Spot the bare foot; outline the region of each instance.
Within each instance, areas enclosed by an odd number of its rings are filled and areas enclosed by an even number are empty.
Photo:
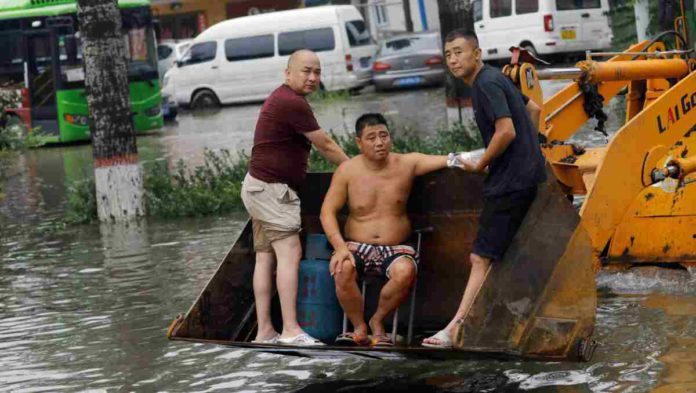
[[[377,320],[373,318],[369,320],[369,324],[370,328],[373,336],[378,336],[383,335],[385,334],[384,327],[384,326],[381,320]]]
[[[362,323],[354,328],[354,332],[355,334],[363,337],[367,337],[368,333],[368,325],[364,323]]]
[[[272,338],[278,336],[278,333],[274,330],[266,330],[268,331],[258,332],[254,340],[255,341],[264,341]]]

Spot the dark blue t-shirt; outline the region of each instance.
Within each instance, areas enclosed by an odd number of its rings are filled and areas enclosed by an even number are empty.
[[[539,146],[537,132],[526,110],[527,98],[513,85],[511,81],[498,70],[485,64],[476,77],[472,89],[472,96],[475,119],[486,147],[488,146],[495,132],[495,121],[500,118],[508,117],[512,119],[516,136],[503,153],[492,161],[489,166],[489,173],[484,184],[484,196],[497,196],[534,187],[546,180],[545,161]]]

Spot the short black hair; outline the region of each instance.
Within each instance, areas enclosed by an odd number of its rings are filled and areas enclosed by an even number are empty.
[[[367,113],[362,115],[358,118],[356,122],[355,129],[356,137],[361,138],[363,129],[368,126],[383,125],[388,128],[387,122],[383,115],[379,113]]]
[[[463,28],[460,28],[453,30],[447,34],[445,38],[445,42],[451,42],[458,38],[463,38],[470,42],[474,43],[475,47],[478,47],[479,45],[478,37],[474,31]]]

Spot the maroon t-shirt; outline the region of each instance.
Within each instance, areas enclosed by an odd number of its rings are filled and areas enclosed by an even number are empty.
[[[273,91],[262,106],[255,130],[254,143],[251,156],[249,172],[253,177],[268,183],[285,183],[297,191],[305,178],[311,144],[303,134],[307,132],[315,131],[320,128],[307,101],[304,96],[298,94],[285,84]]]

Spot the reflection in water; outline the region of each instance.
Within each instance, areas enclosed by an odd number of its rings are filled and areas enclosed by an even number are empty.
[[[597,282],[601,288],[595,337],[602,343],[591,363],[499,361],[490,360],[435,362],[416,360],[371,361],[363,358],[311,359],[282,356],[218,346],[166,341],[165,331],[176,314],[186,311],[215,270],[247,218],[243,215],[163,221],[151,220],[125,226],[83,225],[57,230],[53,224],[64,215],[66,183],[92,173],[90,145],[33,150],[18,158],[16,164],[24,169],[5,183],[6,198],[0,206],[0,391],[64,391],[93,390],[154,391],[245,391],[249,392],[312,391],[403,391],[466,392],[470,391],[601,392],[606,391],[695,390],[695,286],[693,276],[685,272],[657,272],[651,276],[634,272],[600,275]],[[160,134],[137,139],[142,161],[161,159],[199,160],[204,146],[213,148],[250,146],[258,106],[229,107],[214,115],[198,118],[184,114],[177,125]],[[397,111],[406,122],[413,113],[416,130],[432,130],[440,116],[441,90],[434,89],[383,96],[362,96],[345,104],[317,103],[317,112],[324,127],[350,131],[355,117],[364,110]],[[419,108],[408,107],[408,102],[418,102]]]

